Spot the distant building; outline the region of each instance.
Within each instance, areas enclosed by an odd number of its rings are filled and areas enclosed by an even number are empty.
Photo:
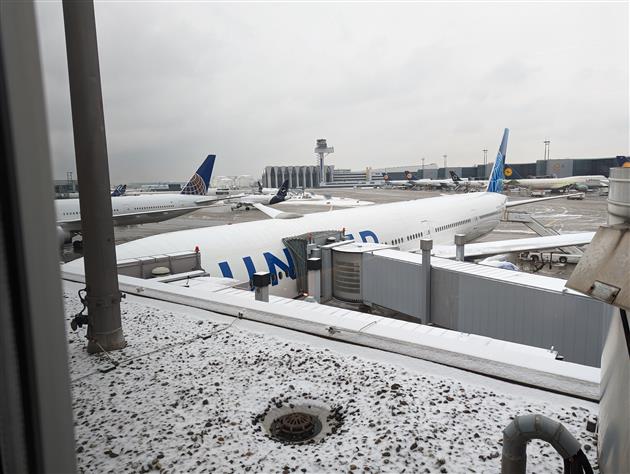
[[[371,168],[367,168],[362,171],[352,171],[349,169],[335,169],[333,175],[333,179],[332,183],[337,184],[341,184],[356,185],[371,182],[378,182],[383,181],[383,172],[372,170]]]
[[[319,187],[320,180],[319,173],[319,167],[316,165],[292,165],[288,166],[266,166],[262,176],[262,182],[264,187],[275,188],[279,187],[285,179],[289,179],[289,187],[293,189],[298,188],[312,188]],[[324,165],[325,175],[325,182],[332,182],[334,173],[334,165]]]
[[[55,196],[58,197],[68,197],[75,194],[79,192],[78,180],[68,179],[63,180],[55,180],[53,181]]]
[[[420,164],[401,166],[396,166],[355,171],[348,169],[335,169],[333,165],[326,165],[326,183],[354,185],[367,182],[376,182],[383,181],[385,176],[391,180],[399,180],[406,179],[405,172],[409,171],[414,179],[446,179],[450,177],[449,171],[453,171],[463,178],[485,179],[489,176],[494,160],[489,159],[489,163],[485,165],[443,167],[439,168],[435,163],[426,164],[423,170]],[[562,159],[539,160],[529,163],[510,163],[508,158],[506,165],[511,168],[511,178],[523,178],[539,176],[549,176],[562,177],[582,175],[603,175],[608,177],[609,168],[617,166],[615,157],[602,157],[604,158]],[[310,188],[319,186],[318,166],[267,166],[263,174],[263,183],[265,187],[279,187],[284,179],[289,179],[291,188],[305,187]]]

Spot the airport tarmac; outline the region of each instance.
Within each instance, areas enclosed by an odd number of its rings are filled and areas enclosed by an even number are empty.
[[[606,197],[589,192],[584,200],[571,200],[563,199],[543,201],[516,208],[519,212],[529,212],[541,223],[561,233],[596,231],[599,226],[606,223]],[[255,209],[246,210],[242,209],[232,211],[230,204],[222,206],[213,206],[204,208],[184,216],[157,223],[115,228],[115,238],[117,244],[153,235],[181,230],[269,219],[266,215]],[[440,191],[423,191],[388,189],[349,189],[333,189],[326,193],[334,196],[374,202],[376,204],[441,196]],[[491,241],[532,237],[537,235],[522,223],[503,222],[493,231],[478,241]],[[571,264],[554,264],[550,269],[548,264],[537,272],[541,274],[563,278],[568,278],[575,265]],[[284,207],[287,211],[305,214],[323,211],[321,206],[297,205]],[[65,245],[63,252],[63,260],[67,262],[83,256],[74,252],[71,245]],[[524,271],[535,271],[534,266],[518,260],[516,255],[509,258]],[[530,199],[525,196],[509,195],[509,200]],[[313,190],[314,193],[321,194],[321,190]],[[282,202],[276,208],[283,209]]]

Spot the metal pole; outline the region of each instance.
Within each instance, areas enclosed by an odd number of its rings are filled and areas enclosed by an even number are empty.
[[[308,280],[308,290],[309,296],[311,296],[319,303],[321,300],[321,282],[322,258],[310,258],[307,260]]]
[[[459,261],[464,261],[465,251],[465,246],[466,235],[464,234],[455,234],[454,239],[454,240],[456,247],[456,260]]]
[[[424,324],[431,324],[431,251],[433,244],[431,239],[421,239],[422,263],[422,270],[424,287],[423,288],[424,310]]]
[[[121,324],[120,305],[121,294],[118,287],[108,163],[94,11],[93,1],[64,0],[63,7],[73,124],[77,174],[81,190],[80,207],[81,212],[88,313],[88,353],[119,349],[126,346]]]
[[[487,149],[483,149],[484,157],[483,161],[484,167],[484,177],[487,174],[485,169],[487,165],[487,154],[488,150]]]
[[[422,179],[426,178],[425,177],[425,159],[426,158],[422,157]]]
[[[258,301],[269,302],[269,286],[271,282],[271,277],[269,272],[257,272],[253,274],[253,285],[255,289],[255,299]]]
[[[443,155],[444,163],[444,178],[446,178],[447,172],[447,155],[445,154]]]

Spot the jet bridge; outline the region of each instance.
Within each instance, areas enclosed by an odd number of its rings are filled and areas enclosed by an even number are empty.
[[[308,293],[307,274],[307,259],[314,256],[320,257],[320,246],[334,242],[344,240],[344,231],[331,230],[329,231],[317,231],[290,237],[283,238],[282,242],[288,250],[294,264],[298,294]]]
[[[368,245],[344,242],[322,248],[322,303],[332,298],[357,305],[367,305],[375,310],[398,313],[401,320],[412,318],[421,323],[429,322],[440,327],[525,344],[556,351],[568,361],[599,367],[604,339],[610,324],[612,307],[566,288],[564,280],[435,257],[431,258],[429,314],[423,296],[425,274],[422,270],[422,255],[400,251],[375,244]],[[333,258],[326,258],[330,251]],[[326,269],[329,263],[333,269]]]

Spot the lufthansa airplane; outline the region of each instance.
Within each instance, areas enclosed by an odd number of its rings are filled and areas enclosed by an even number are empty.
[[[211,176],[216,156],[209,154],[204,161],[179,194],[150,194],[134,196],[112,195],[112,217],[115,226],[131,225],[158,222],[180,216],[194,211],[202,207],[224,200],[226,197],[209,197],[205,196]],[[71,241],[73,235],[80,233],[81,229],[81,219],[79,199],[59,199],[55,201],[58,238],[61,245]]]
[[[289,186],[289,179],[285,180],[277,191],[275,195],[264,194],[252,194],[243,196],[238,199],[234,207],[235,208],[245,207],[247,210],[255,204],[273,205],[285,201],[287,197]]]
[[[118,245],[117,260],[199,249],[203,268],[212,276],[234,278],[241,281],[249,281],[256,271],[269,271],[272,276],[271,294],[288,297],[298,296],[295,267],[290,253],[283,243],[283,238],[322,231],[344,231],[346,238],[361,242],[374,242],[394,245],[404,251],[418,250],[422,238],[431,238],[436,245],[452,245],[456,234],[462,233],[472,240],[490,232],[497,226],[506,207],[541,201],[532,199],[509,203],[502,192],[503,170],[509,132],[506,128],[485,192],[446,196],[301,215],[286,212],[259,204],[254,206],[270,216],[272,220],[259,221],[174,232],[157,235]],[[80,271],[83,265],[82,260],[76,260],[65,265],[71,271]],[[553,242],[546,242],[547,248],[562,246],[564,235],[558,235]],[[581,236],[581,243],[589,243],[593,233]],[[576,245],[575,239],[565,245]]]

